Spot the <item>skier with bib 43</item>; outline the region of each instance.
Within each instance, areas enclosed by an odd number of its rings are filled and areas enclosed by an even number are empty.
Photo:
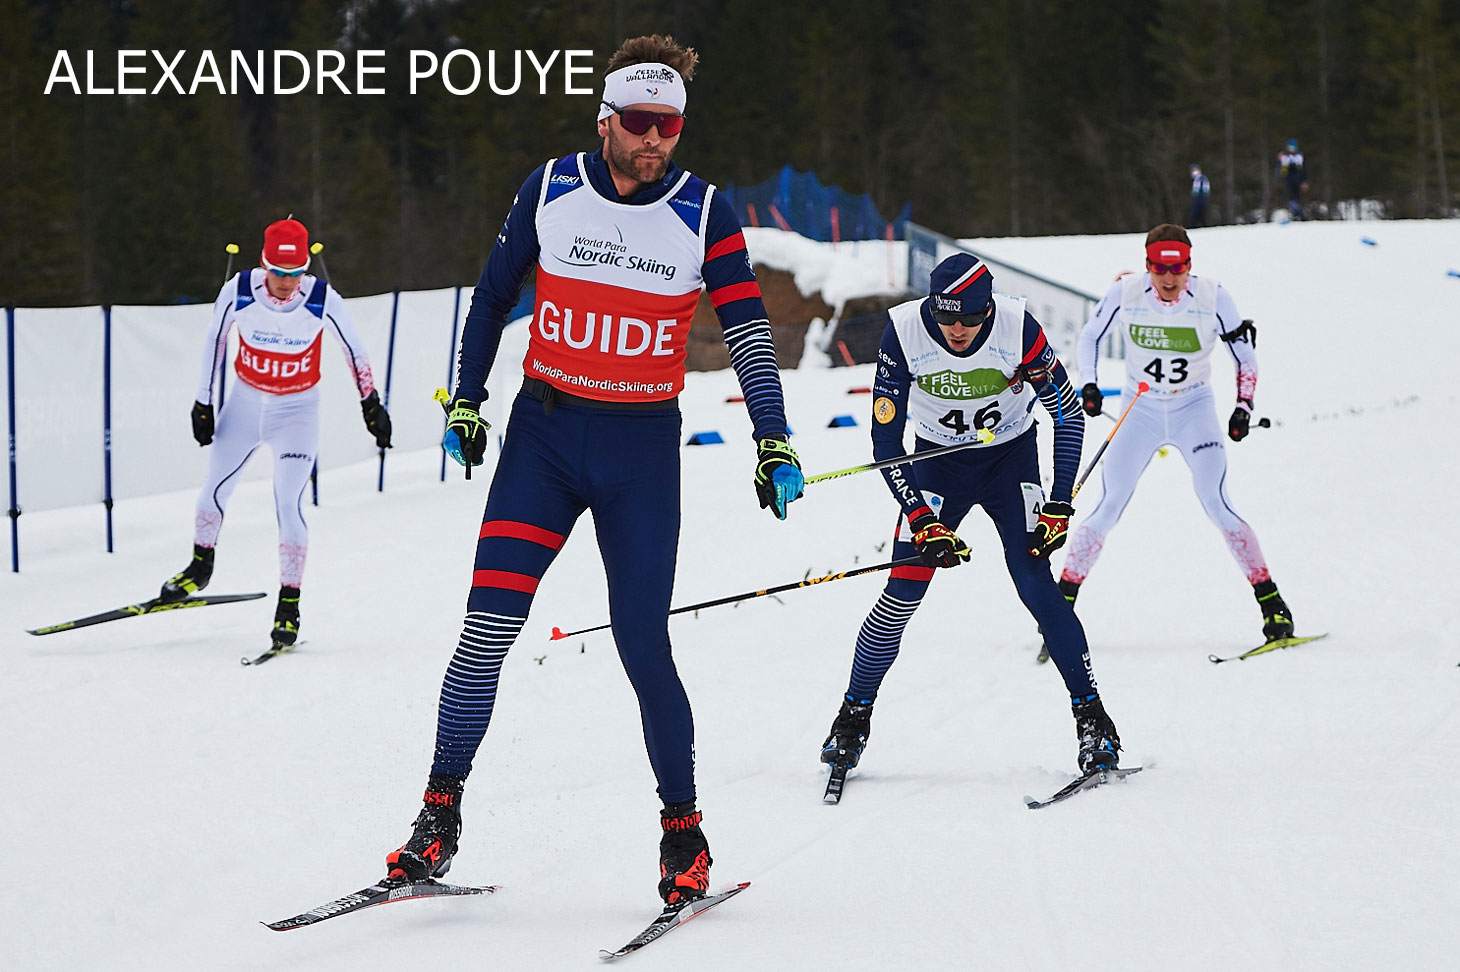
[[[1236,403],[1224,433],[1234,443],[1248,436],[1257,379],[1256,328],[1240,318],[1231,295],[1214,278],[1192,275],[1191,243],[1185,228],[1163,223],[1148,232],[1145,247],[1147,273],[1123,275],[1108,291],[1079,335],[1078,352],[1083,407],[1091,417],[1102,412],[1102,397],[1096,372],[1101,342],[1118,332],[1126,337],[1124,393],[1128,401],[1142,381],[1150,386],[1132,404],[1119,433],[1112,440],[1100,469],[1101,497],[1072,536],[1059,586],[1072,604],[1127,505],[1152,455],[1165,444],[1179,449],[1190,470],[1197,496],[1251,586],[1262,614],[1263,634],[1269,642],[1293,636],[1293,616],[1273,581],[1255,532],[1234,510],[1226,491],[1227,458],[1212,385],[1211,356],[1224,347],[1236,373]]]

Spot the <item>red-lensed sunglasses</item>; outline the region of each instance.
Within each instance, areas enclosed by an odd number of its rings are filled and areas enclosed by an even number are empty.
[[[667,138],[676,136],[682,131],[685,120],[684,115],[669,113],[660,113],[631,109],[621,109],[611,103],[604,101],[602,103],[619,116],[624,129],[632,134],[641,136],[647,134],[650,128],[657,126],[660,137]]]
[[[1190,261],[1172,264],[1161,264],[1152,262],[1148,260],[1147,265],[1149,271],[1158,275],[1163,275],[1167,274],[1178,275],[1187,272],[1190,267]]]

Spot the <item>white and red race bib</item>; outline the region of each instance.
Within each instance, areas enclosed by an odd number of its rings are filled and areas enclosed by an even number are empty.
[[[615,402],[660,401],[677,396],[683,385],[688,334],[701,291],[706,215],[713,187],[686,173],[666,196],[648,205],[628,205],[604,199],[589,185],[580,155],[561,159],[548,167],[536,217],[540,248],[535,310],[523,372],[576,396]]]
[[[322,331],[316,333],[313,342],[303,350],[291,353],[252,345],[241,332],[238,355],[235,359],[235,371],[240,380],[254,388],[273,394],[282,395],[303,391],[315,385],[320,379],[320,354],[322,342]]]

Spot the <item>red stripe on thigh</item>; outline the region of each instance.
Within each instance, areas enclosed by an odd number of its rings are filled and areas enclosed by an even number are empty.
[[[491,537],[505,537],[525,540],[539,544],[557,551],[565,541],[565,535],[522,522],[503,520],[484,521],[479,534],[479,540]]]
[[[475,570],[473,577],[473,588],[485,587],[506,589],[534,595],[540,579],[530,575],[510,571],[490,570]]]

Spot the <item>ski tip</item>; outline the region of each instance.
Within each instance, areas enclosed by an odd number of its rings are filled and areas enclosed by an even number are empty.
[[[239,659],[241,666],[248,666],[252,665],[252,659],[246,656],[244,656]]]

